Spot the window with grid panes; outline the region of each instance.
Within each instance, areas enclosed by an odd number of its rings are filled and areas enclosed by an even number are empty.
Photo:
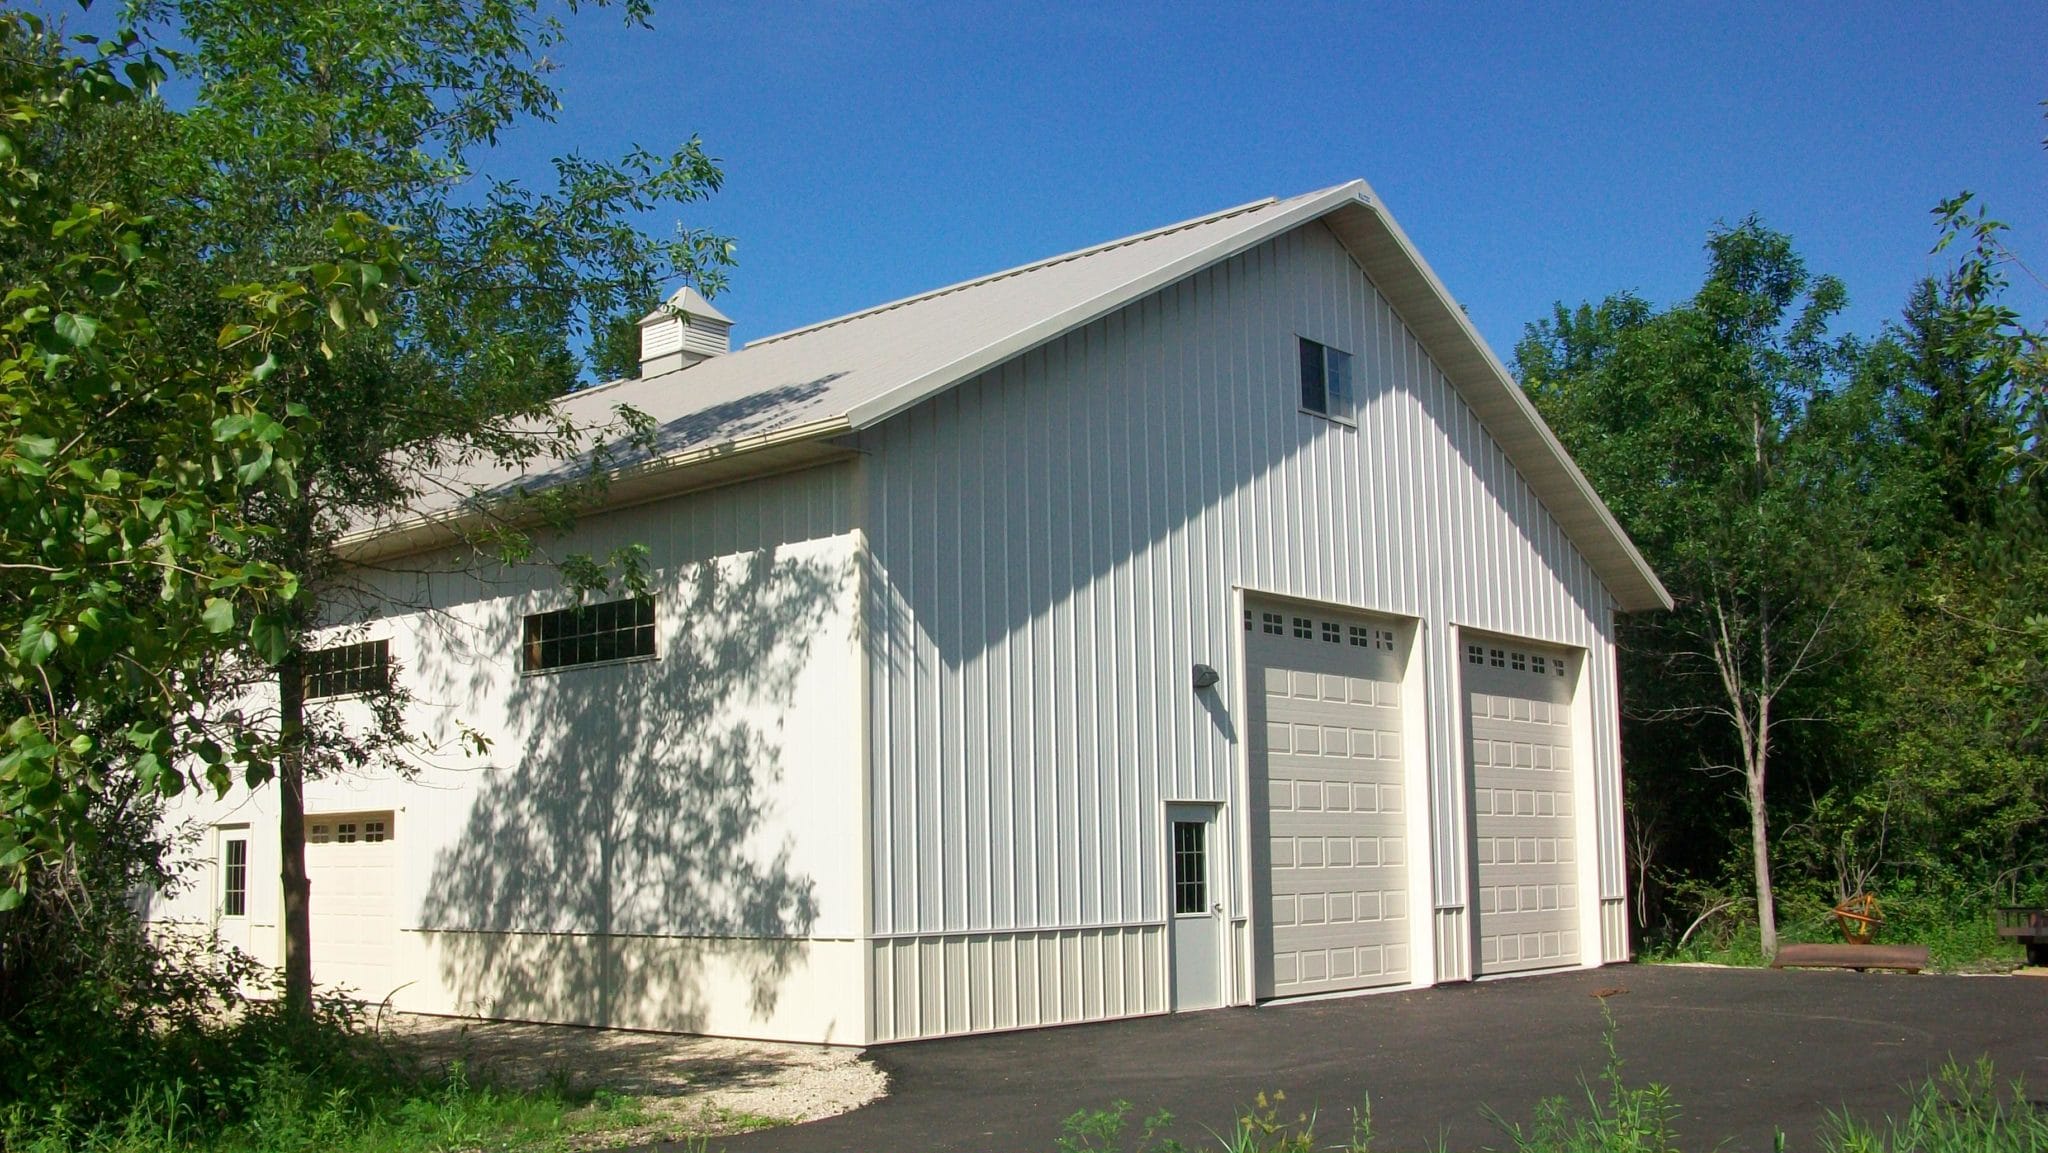
[[[382,690],[388,686],[390,669],[389,644],[386,639],[337,646],[309,652],[305,656],[304,676],[305,696],[309,699]]]
[[[1173,826],[1174,898],[1174,914],[1200,914],[1209,912],[1209,903],[1206,893],[1206,851],[1205,840],[1206,824],[1198,821],[1176,821]]]
[[[223,916],[237,917],[246,916],[248,858],[247,853],[248,843],[246,838],[232,838],[223,841],[222,895],[221,910]]]
[[[533,672],[655,656],[655,604],[653,598],[631,598],[530,615],[524,618],[524,671]]]

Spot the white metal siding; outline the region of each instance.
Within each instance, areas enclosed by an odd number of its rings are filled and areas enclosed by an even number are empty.
[[[1320,224],[1305,226],[1016,359],[857,438],[869,455],[872,930],[882,937],[1165,923],[1162,806],[1169,800],[1222,800],[1241,813],[1239,719],[1188,687],[1193,662],[1229,668],[1237,586],[1420,618],[1429,716],[1434,840],[1426,856],[1439,906],[1466,902],[1466,820],[1452,623],[1588,648],[1600,725],[1613,725],[1610,598],[1586,563],[1345,250]],[[1297,334],[1353,353],[1360,410],[1356,429],[1297,412]],[[1617,748],[1611,738],[1594,744],[1602,893],[1620,896]],[[1242,916],[1248,903],[1234,876],[1229,908]]]
[[[348,978],[375,997],[398,985],[398,1009],[816,1041],[863,1042],[862,752],[858,466],[844,462],[589,516],[564,538],[541,541],[549,556],[643,545],[657,609],[657,659],[521,674],[521,617],[576,601],[544,565],[496,571],[463,557],[423,556],[368,573],[364,636],[388,638],[400,680],[414,696],[408,726],[430,744],[416,781],[355,772],[307,783],[307,807],[314,812],[394,811],[393,869],[389,910],[398,941],[391,980],[376,989],[366,974]],[[275,891],[275,792],[235,789],[226,799],[180,798],[197,815],[251,821],[252,896]],[[361,846],[313,846],[316,973],[324,973],[321,919],[352,912],[322,879],[322,852]],[[161,909],[164,919],[196,919],[189,894]],[[465,754],[464,728],[491,740],[486,757]],[[254,938],[261,959],[276,960],[275,928]],[[251,908],[274,926],[273,898]]]

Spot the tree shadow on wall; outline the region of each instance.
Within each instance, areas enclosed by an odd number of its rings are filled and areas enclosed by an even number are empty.
[[[420,918],[459,1010],[489,1016],[691,1031],[701,1028],[715,990],[706,983],[712,967],[742,973],[755,1015],[768,1015],[818,913],[812,879],[791,871],[788,840],[764,829],[781,772],[779,723],[846,575],[838,565],[761,553],[696,565],[678,580],[658,583],[658,659],[636,663],[578,668],[518,678],[509,703],[507,733],[493,755],[503,767],[490,770],[459,837],[437,859]]]

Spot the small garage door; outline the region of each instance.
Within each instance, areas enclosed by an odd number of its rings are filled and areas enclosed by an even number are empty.
[[[342,986],[353,996],[373,1003],[385,999],[397,984],[395,959],[396,829],[392,812],[308,815],[306,856],[311,892],[310,922],[315,983],[324,990]]]
[[[1479,974],[1495,974],[1575,964],[1579,957],[1578,869],[1575,841],[1576,811],[1571,731],[1571,664],[1564,654],[1507,641],[1468,642],[1464,666],[1473,796]]]
[[[1406,630],[1391,622],[1292,607],[1255,605],[1247,616],[1255,870],[1262,880],[1255,933],[1261,952],[1258,993],[1266,998],[1406,983],[1409,977],[1407,825],[1399,681],[1409,646]]]

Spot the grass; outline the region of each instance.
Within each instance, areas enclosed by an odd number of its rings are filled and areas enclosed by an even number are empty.
[[[242,1089],[249,1106],[242,1117],[223,1124],[198,1113],[191,1096],[175,1085],[139,1094],[123,1116],[89,1125],[76,1124],[59,1109],[35,1115],[18,1106],[0,1113],[0,1149],[8,1153],[383,1153],[436,1153],[473,1150],[488,1153],[559,1153],[657,1141],[682,1141],[688,1149],[707,1149],[705,1134],[751,1131],[783,1124],[779,1119],[701,1105],[664,1108],[670,1102],[621,1095],[601,1089],[577,1091],[562,1081],[532,1089],[473,1082],[460,1061],[440,1071],[367,1089],[325,1086],[281,1060],[260,1067]]]
[[[1893,898],[1885,904],[1887,922],[1878,935],[1879,942],[1927,945],[1935,972],[2005,970],[2023,962],[2024,950],[2017,942],[1997,935],[1988,910],[1981,915],[1955,915],[1947,902]],[[1765,964],[1755,923],[1737,913],[1702,928],[1682,949],[1666,945],[1647,946],[1637,959],[1650,963],[1704,963],[1753,967]],[[1780,925],[1780,943],[1840,942],[1842,938],[1835,922],[1825,908],[1787,910]]]

